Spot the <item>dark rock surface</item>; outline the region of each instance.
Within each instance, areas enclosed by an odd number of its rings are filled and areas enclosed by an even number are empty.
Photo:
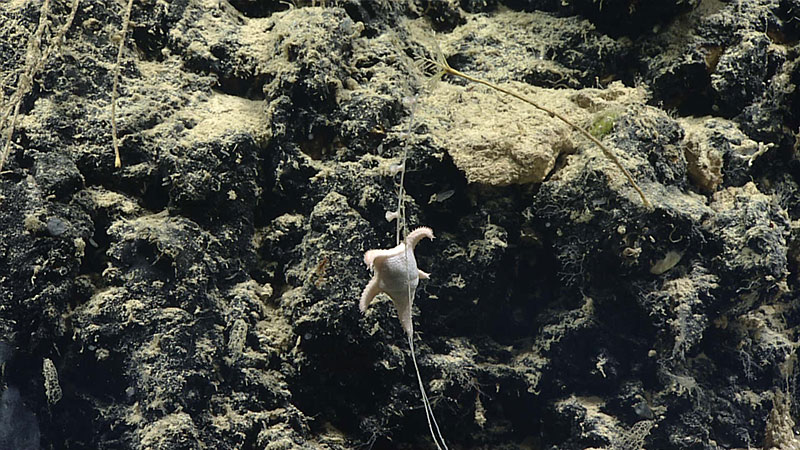
[[[403,331],[389,302],[379,300],[363,315],[356,304],[369,276],[362,252],[395,245],[395,225],[384,218],[397,207],[397,167],[405,160],[405,215],[409,227],[431,226],[437,238],[417,246],[417,262],[432,278],[421,282],[414,311],[417,356],[423,380],[449,449],[800,449],[795,435],[800,266],[800,98],[799,3],[791,0],[611,1],[514,0],[134,1],[121,65],[117,117],[122,167],[114,168],[110,110],[114,68],[124,12],[121,2],[80,0],[72,26],[60,40],[73,0],[13,0],[0,3],[0,151],[9,148],[0,182],[0,448],[33,449],[433,449]],[[531,95],[591,131],[617,154],[654,207],[647,209],[620,172],[595,145],[546,115],[491,90],[448,77],[433,84],[420,67],[438,48],[454,68]],[[539,135],[550,165],[536,183],[503,176],[501,161],[530,162],[515,144]],[[47,49],[28,91],[20,90],[38,51]],[[480,164],[481,182],[467,182],[474,164]],[[469,162],[461,143],[482,159]]]

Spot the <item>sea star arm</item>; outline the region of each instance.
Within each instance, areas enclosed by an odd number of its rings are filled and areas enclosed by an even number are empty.
[[[406,242],[408,243],[409,247],[413,249],[421,239],[426,238],[433,240],[434,238],[433,230],[428,227],[420,227],[415,229],[407,235]]]
[[[401,246],[390,249],[376,249],[368,250],[364,255],[364,262],[369,268],[374,270],[376,266],[381,265],[384,260],[389,257],[402,252]]]
[[[376,275],[369,281],[362,293],[359,304],[359,308],[362,313],[366,311],[367,308],[370,304],[376,295],[381,292],[379,285],[379,279],[377,275]]]

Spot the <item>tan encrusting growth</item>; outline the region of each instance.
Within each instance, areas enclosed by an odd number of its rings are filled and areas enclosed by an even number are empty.
[[[492,82],[463,73],[451,67],[439,51],[434,59],[423,58],[423,64],[435,72],[434,79],[440,78],[445,75],[461,78],[473,83],[480,84],[519,100],[543,112],[551,118],[556,118],[568,127],[591,141],[600,148],[605,156],[614,163],[640,197],[646,208],[651,209],[652,205],[642,190],[614,152],[584,128],[579,126],[565,115],[525,95],[520,91],[511,89]],[[545,151],[534,151],[528,161],[516,155],[521,153],[513,148],[500,151],[509,155],[515,166],[532,169],[532,173],[524,174],[515,182],[534,182],[541,181],[549,172],[556,157],[562,148],[566,148],[566,142],[557,127],[551,132],[543,134],[545,142],[533,142],[534,148],[544,145]],[[519,131],[521,136],[521,130],[499,130],[512,135]],[[487,158],[497,158],[490,151]]]

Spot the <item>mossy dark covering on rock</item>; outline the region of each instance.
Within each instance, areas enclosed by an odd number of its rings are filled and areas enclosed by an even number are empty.
[[[114,168],[110,120],[112,76],[124,10],[119,1],[81,1],[72,27],[23,97],[0,183],[0,446],[22,449],[433,449],[404,334],[388,301],[380,299],[362,316],[356,303],[370,276],[362,252],[395,245],[395,226],[384,219],[397,206],[397,170],[406,147],[406,214],[409,227],[431,226],[437,237],[416,247],[418,264],[432,273],[418,290],[414,318],[420,371],[450,449],[800,449],[795,433],[800,272],[800,98],[799,3],[791,0],[613,1],[512,0],[135,1],[122,64],[117,112],[122,168]],[[448,78],[431,84],[414,58],[435,56],[437,45],[454,68],[527,93],[585,127],[614,151],[654,206],[650,210],[600,149],[556,121],[494,91]],[[0,115],[10,111],[33,32],[39,23],[42,0],[0,1]],[[42,46],[65,20],[72,2],[51,0]],[[509,176],[534,160],[543,162],[536,176]]]

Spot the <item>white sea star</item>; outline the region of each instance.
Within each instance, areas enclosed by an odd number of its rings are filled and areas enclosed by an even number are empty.
[[[418,269],[414,252],[415,245],[423,238],[434,239],[433,230],[427,227],[420,227],[409,233],[404,242],[391,249],[376,249],[365,252],[364,261],[374,272],[373,276],[366,286],[361,296],[359,306],[361,313],[365,311],[376,295],[382,292],[387,294],[392,300],[403,328],[409,337],[413,336],[412,309],[415,292],[420,279],[429,279],[429,274]]]

